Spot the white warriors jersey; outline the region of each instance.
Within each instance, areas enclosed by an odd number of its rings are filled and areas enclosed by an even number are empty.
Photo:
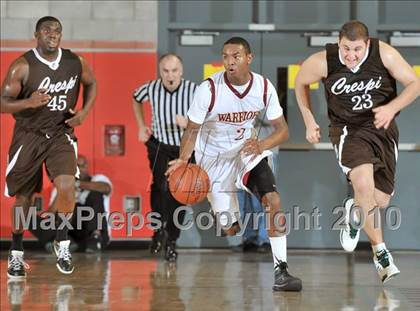
[[[277,93],[274,87],[268,79],[263,78],[261,75],[251,72],[251,79],[246,85],[238,86],[231,85],[227,78],[225,71],[214,74],[197,88],[194,97],[193,102],[188,112],[188,116],[191,121],[198,124],[202,124],[195,147],[195,151],[211,157],[233,157],[237,155],[245,141],[250,138],[255,134],[254,125],[256,117],[261,113],[266,114],[267,120],[273,120],[282,116],[283,112],[278,99]]]

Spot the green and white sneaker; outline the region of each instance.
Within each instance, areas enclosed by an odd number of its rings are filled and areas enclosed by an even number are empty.
[[[387,249],[386,249],[376,252],[376,254],[373,258],[376,269],[382,282],[385,283],[393,277],[399,274],[400,272],[398,268],[396,266],[393,261],[393,257]]]
[[[340,229],[340,242],[344,250],[348,252],[353,252],[356,247],[359,240],[360,232],[360,230],[352,227],[350,220],[350,214],[351,210],[354,205],[354,199],[352,198],[349,198],[345,199],[343,204],[345,209],[346,214],[345,217],[345,227],[344,229]]]

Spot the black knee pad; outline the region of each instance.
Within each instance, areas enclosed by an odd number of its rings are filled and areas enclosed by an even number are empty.
[[[267,158],[263,158],[251,171],[246,186],[261,200],[264,195],[271,192],[277,192],[276,184],[274,175],[270,167],[269,167]]]

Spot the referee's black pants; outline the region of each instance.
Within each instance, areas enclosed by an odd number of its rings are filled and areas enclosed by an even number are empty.
[[[161,216],[161,220],[168,235],[168,241],[176,241],[180,234],[180,230],[176,225],[174,217],[175,210],[179,207],[183,205],[174,199],[169,190],[168,181],[165,173],[168,167],[168,162],[175,159],[179,158],[179,152],[180,148],[177,146],[173,146],[161,143],[154,137],[152,135],[146,143],[150,168],[152,170],[153,178],[151,189],[151,195],[150,199],[152,212],[156,212]],[[178,213],[177,224],[183,224],[185,213],[184,209]]]

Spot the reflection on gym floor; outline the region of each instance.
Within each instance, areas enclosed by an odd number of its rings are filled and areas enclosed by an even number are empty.
[[[272,292],[273,275],[270,254],[243,254],[233,253],[227,250],[206,252],[198,250],[181,251],[177,264],[168,264],[164,260],[151,257],[147,251],[118,251],[106,252],[101,255],[75,254],[74,259],[77,269],[71,276],[61,275],[55,268],[54,257],[40,252],[27,252],[26,257],[30,268],[26,281],[8,281],[6,273],[7,263],[7,252],[1,252],[1,310],[35,309],[76,310],[86,309],[93,310],[307,310],[313,310],[315,305],[321,310],[415,310],[420,308],[420,288],[418,282],[420,278],[420,253],[395,253],[402,271],[401,275],[384,286],[379,282],[369,254],[362,252],[348,255],[342,252],[331,252],[291,251],[289,258],[291,271],[302,279],[304,283],[303,291],[299,293]]]

